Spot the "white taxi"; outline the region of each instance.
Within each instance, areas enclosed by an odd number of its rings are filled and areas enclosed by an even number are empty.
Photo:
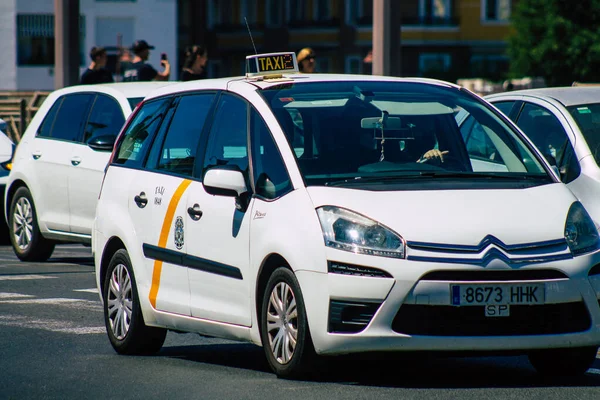
[[[121,354],[153,353],[162,347],[168,329],[251,342],[264,347],[269,364],[279,377],[297,376],[310,369],[315,356],[374,351],[514,351],[525,353],[540,372],[550,374],[582,374],[594,362],[600,341],[600,259],[598,231],[587,212],[513,123],[474,94],[447,82],[423,79],[298,73],[294,53],[249,56],[246,77],[187,82],[160,89],[149,95],[128,120],[116,144],[103,181],[92,237],[97,283],[103,303],[107,333],[114,349]],[[459,111],[471,114],[498,151],[488,161],[470,157],[455,118]]]

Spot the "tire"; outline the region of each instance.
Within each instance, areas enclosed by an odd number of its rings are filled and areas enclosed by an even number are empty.
[[[582,375],[590,368],[595,360],[598,351],[598,347],[583,347],[579,348],[552,349],[536,351],[529,354],[529,360],[533,367],[541,374],[554,377],[570,377]]]
[[[43,237],[39,229],[36,210],[30,191],[27,187],[20,187],[15,193],[12,199],[8,216],[9,216],[8,226],[10,239],[13,249],[17,257],[23,261],[35,261],[40,262],[47,261],[52,254],[55,246],[54,242]]]
[[[273,272],[265,288],[261,309],[261,340],[269,364],[278,377],[287,378],[300,378],[306,376],[316,361],[316,356],[307,321],[303,298],[298,282],[292,271],[281,266]],[[282,300],[285,307],[278,306]],[[278,323],[283,319],[284,324]]]
[[[126,250],[120,249],[112,257],[106,272],[103,289],[103,307],[106,330],[111,344],[117,353],[129,355],[153,354],[159,351],[165,341],[167,330],[163,328],[149,327],[145,325],[144,319],[141,311],[139,298],[135,279],[130,259]]]

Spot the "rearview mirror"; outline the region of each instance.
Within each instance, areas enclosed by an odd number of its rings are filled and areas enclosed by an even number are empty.
[[[109,152],[112,151],[117,137],[116,135],[102,135],[91,138],[87,143],[87,145],[94,150],[99,151],[105,151]]]
[[[382,128],[381,124],[382,118],[380,117],[369,117],[361,119],[361,128],[368,129],[380,129]],[[401,129],[401,119],[398,117],[387,117],[385,120],[384,129],[399,130]]]

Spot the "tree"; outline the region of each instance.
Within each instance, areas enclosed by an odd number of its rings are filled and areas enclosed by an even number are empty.
[[[515,77],[530,76],[542,76],[549,86],[570,85],[575,81],[590,82],[600,82],[600,0],[518,0],[512,15],[513,32],[509,38],[508,53],[511,59],[511,72]]]

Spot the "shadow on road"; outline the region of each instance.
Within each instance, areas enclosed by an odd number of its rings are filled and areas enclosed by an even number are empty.
[[[366,386],[409,388],[508,388],[543,387],[600,387],[600,375],[591,373],[575,378],[550,378],[539,375],[529,364],[525,356],[493,357],[451,357],[439,355],[419,354],[368,354],[320,358],[318,365],[308,377],[310,381]],[[249,344],[214,344],[210,345],[165,347],[157,356],[171,357],[201,363],[272,373],[265,358],[262,348]],[[597,360],[593,368],[600,369],[600,360]]]

